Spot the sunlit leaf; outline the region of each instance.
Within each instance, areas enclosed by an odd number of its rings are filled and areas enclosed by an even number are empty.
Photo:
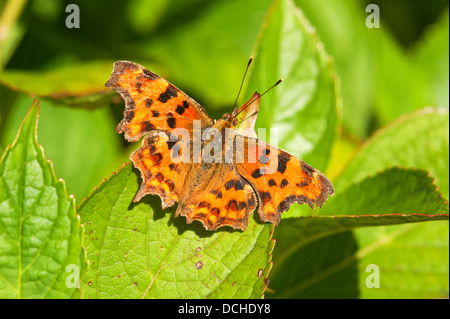
[[[44,156],[42,148],[37,144],[36,135],[38,111],[38,103],[34,103],[23,123],[13,144],[7,148],[0,161],[0,297],[5,298],[75,298],[80,296],[79,279],[84,267],[81,243],[81,229],[76,215],[74,198],[68,196],[63,181],[56,178],[51,163]]]

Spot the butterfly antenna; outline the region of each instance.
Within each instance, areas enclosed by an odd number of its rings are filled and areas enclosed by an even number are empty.
[[[241,92],[246,75],[251,64],[253,60],[253,56],[251,56],[249,60],[243,77],[241,83],[237,96],[234,103],[233,108],[237,107],[236,106],[237,101]]]
[[[283,81],[283,79],[279,79],[276,83],[269,88],[263,93],[259,96],[261,97],[271,90],[272,89],[278,85]]]
[[[245,108],[252,104],[253,102],[259,98],[260,98],[267,93],[272,89],[278,85],[283,81],[283,79],[279,79],[276,83],[269,88],[263,93],[258,97],[257,97],[252,100],[248,102],[247,102],[245,107],[240,109],[236,115],[240,113],[245,110]]]

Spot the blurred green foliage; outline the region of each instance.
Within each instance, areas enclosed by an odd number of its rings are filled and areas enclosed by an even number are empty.
[[[286,22],[281,20],[271,25],[268,31],[281,37],[279,43],[259,38],[273,0],[185,0],[77,1],[80,11],[80,29],[67,29],[65,8],[73,1],[21,0],[0,0],[0,151],[10,145],[34,98],[41,100],[38,142],[43,146],[46,158],[51,159],[56,176],[64,178],[69,193],[74,194],[77,206],[105,178],[118,169],[139,143],[127,143],[113,130],[122,117],[123,103],[115,94],[104,87],[116,60],[129,60],[139,63],[166,78],[203,105],[211,117],[218,118],[232,107],[248,57],[256,52],[255,43],[259,44],[260,61],[256,55],[254,70],[240,104],[256,90],[263,91],[282,76],[287,81],[263,98],[257,126],[262,127],[282,126],[281,146],[325,172],[336,187],[336,197],[341,193],[349,200],[354,186],[367,192],[372,179],[384,184],[387,168],[398,167],[414,170],[395,174],[401,180],[422,179],[416,184],[429,191],[423,198],[442,198],[448,202],[449,15],[447,1],[433,1],[433,6],[421,0],[375,1],[294,0],[303,13],[301,28],[308,26],[304,56],[288,57],[304,43],[296,34],[279,35]],[[266,297],[328,297],[332,298],[361,297],[448,297],[448,222],[399,226],[360,228],[352,232],[345,230],[360,226],[318,224],[309,230],[312,235],[306,239],[298,237],[312,221],[302,224],[302,218],[289,218],[321,213],[297,206],[286,213],[274,236],[278,240],[274,253],[274,270]],[[364,265],[382,260],[394,284],[383,290],[364,289]],[[282,69],[287,59],[296,70],[309,67],[320,75],[316,90],[295,85],[304,73]],[[370,3],[379,4],[381,28],[367,28],[365,6]],[[378,184],[379,199],[400,200],[402,192],[390,194]],[[336,199],[323,209],[331,215],[341,203]],[[381,245],[379,237],[396,243],[392,248]],[[416,251],[408,250],[408,242],[421,248]],[[420,253],[435,261],[428,263],[421,259]],[[316,55],[315,41],[308,37],[321,41]],[[277,66],[263,63],[277,60]],[[440,188],[434,192],[433,182]],[[388,258],[403,255],[403,259]]]

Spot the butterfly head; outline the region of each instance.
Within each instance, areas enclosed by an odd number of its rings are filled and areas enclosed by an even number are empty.
[[[224,116],[220,119],[215,121],[214,127],[221,131],[226,128],[235,128],[237,123],[236,119],[233,119],[230,114],[227,113],[223,115]]]

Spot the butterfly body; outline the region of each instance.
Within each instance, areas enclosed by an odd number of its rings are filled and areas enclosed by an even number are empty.
[[[247,227],[249,215],[257,209],[262,221],[278,224],[282,213],[294,203],[305,203],[312,207],[321,206],[334,191],[332,185],[322,173],[293,156],[258,139],[254,127],[258,111],[260,95],[256,92],[251,99],[239,109],[234,108],[232,112],[215,121],[211,119],[199,104],[167,81],[138,64],[126,61],[119,61],[114,64],[114,70],[106,85],[121,94],[126,103],[124,118],[115,129],[124,134],[127,141],[135,141],[145,136],[141,148],[132,153],[131,159],[136,167],[140,170],[143,181],[134,201],[138,201],[147,194],[159,195],[164,209],[178,203],[176,215],[186,216],[187,224],[198,219],[206,229],[215,230],[224,225],[243,230]]]

